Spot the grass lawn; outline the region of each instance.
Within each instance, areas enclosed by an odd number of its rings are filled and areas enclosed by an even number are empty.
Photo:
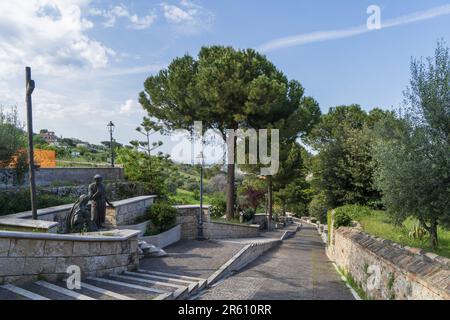
[[[432,252],[445,257],[450,258],[450,230],[444,230],[443,228],[439,228],[438,233],[439,243],[439,247],[436,251],[431,249],[429,237],[425,236],[422,240],[410,238],[407,234],[412,230],[415,220],[409,218],[400,226],[396,226],[391,223],[389,215],[384,211],[370,210],[364,209],[366,210],[360,210],[358,214],[352,214],[349,212],[353,219],[359,221],[365,232],[386,239],[391,240],[402,245],[413,247],[421,248],[428,252]],[[353,212],[357,210],[348,210]]]
[[[195,198],[194,196],[194,192],[178,188],[176,194],[172,196],[170,196],[170,198],[175,204],[180,205],[189,205],[200,204],[200,200]],[[203,204],[208,205],[211,201],[211,200],[210,196],[204,194],[203,197]]]

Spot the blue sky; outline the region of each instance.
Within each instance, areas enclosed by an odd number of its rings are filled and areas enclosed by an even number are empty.
[[[397,108],[402,100],[402,92],[408,83],[410,58],[432,55],[438,39],[450,40],[450,2],[437,0],[321,1],[193,0],[159,1],[13,0],[0,3],[0,105],[17,104],[24,119],[23,86],[23,67],[28,64],[32,67],[37,86],[34,96],[35,114],[35,130],[46,128],[66,137],[79,137],[95,143],[107,139],[106,124],[110,119],[117,124],[117,141],[125,143],[139,135],[133,131],[144,114],[136,100],[146,77],[167,65],[173,58],[188,53],[195,55],[201,46],[216,44],[259,49],[290,78],[300,80],[307,92],[319,102],[323,112],[336,105],[358,103],[368,110],[374,107]],[[368,16],[366,9],[371,4],[380,6],[382,29],[345,37],[332,36],[346,30],[363,30]],[[164,151],[168,152],[175,142],[165,137],[166,145]]]

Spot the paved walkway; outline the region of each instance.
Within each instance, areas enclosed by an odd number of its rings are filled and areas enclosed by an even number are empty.
[[[168,253],[168,256],[156,258],[148,258],[140,260],[140,269],[165,272],[170,272],[189,276],[207,278],[211,275],[243,247],[245,246],[245,243],[233,242],[226,242],[210,240],[203,241],[191,240],[183,240],[163,249]]]
[[[206,291],[197,299],[212,300],[220,299],[247,300],[251,299],[272,300],[282,299],[293,300],[332,300],[355,299],[337,273],[325,254],[325,248],[314,226],[306,225],[292,238],[284,241],[282,245],[266,253],[251,263],[241,271]]]

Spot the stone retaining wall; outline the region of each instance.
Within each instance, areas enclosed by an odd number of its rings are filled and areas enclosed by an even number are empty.
[[[250,225],[234,224],[222,222],[208,222],[204,224],[204,229],[203,233],[205,238],[210,239],[238,238],[251,238],[259,236],[259,225]]]
[[[406,247],[401,246],[390,241],[374,237],[352,227],[340,227],[339,229],[332,231],[332,242],[327,249],[328,256],[342,269],[353,277],[371,299],[450,299],[450,260],[431,253],[425,253]]]
[[[136,268],[139,262],[137,236],[138,232],[129,230],[122,230],[110,236],[111,232],[66,235],[39,233],[0,231],[0,283],[21,283],[43,279],[54,281],[67,276],[67,268],[71,265],[79,266],[83,276],[102,276],[106,274],[115,273]]]
[[[83,184],[88,181],[92,181],[94,174],[101,174],[105,181],[114,181],[123,180],[124,176],[124,169],[120,167],[113,167],[115,168],[107,167],[89,168],[67,167],[56,168],[40,168],[35,172],[36,185],[41,186],[46,186],[54,184],[62,185],[63,184]],[[0,169],[0,188],[14,185],[13,184],[13,169]],[[28,180],[28,175],[26,174],[23,185],[25,185]]]

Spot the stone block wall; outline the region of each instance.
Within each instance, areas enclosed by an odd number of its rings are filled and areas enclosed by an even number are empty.
[[[124,225],[132,225],[136,223],[136,219],[142,216],[146,213],[147,208],[152,204],[154,200],[157,196],[151,195],[149,196],[141,196],[113,202],[114,208],[107,207],[106,214],[106,221],[110,226],[114,227]]]
[[[0,283],[21,283],[43,279],[54,281],[67,276],[67,268],[71,265],[76,265],[80,267],[83,276],[102,276],[106,274],[115,273],[136,268],[139,262],[137,236],[138,232],[126,230],[116,236],[103,236],[99,233],[94,235],[62,235],[35,233],[0,231]]]
[[[355,228],[349,227],[342,227],[333,231],[332,241],[327,250],[328,256],[342,269],[353,277],[371,299],[411,299],[450,299],[450,260],[431,253],[426,253],[396,244],[392,242],[369,235]]]
[[[204,224],[204,234],[205,238],[212,239],[237,238],[251,238],[259,236],[259,225],[246,225],[236,224],[217,222],[208,222]]]
[[[199,205],[182,205],[174,207],[177,208],[178,212],[176,223],[181,225],[181,239],[193,239],[197,238],[198,226],[198,222],[200,207]],[[210,222],[209,206],[203,206],[203,222],[206,223]]]
[[[112,167],[87,168],[68,167],[59,167],[55,168],[41,168],[35,173],[36,185],[41,186],[46,186],[54,184],[62,185],[67,184],[83,184],[92,181],[94,174],[101,174],[105,181],[116,181],[124,179],[124,169],[120,167],[110,168]],[[0,169],[0,188],[14,185],[13,184],[13,174],[11,169]],[[25,185],[29,179],[26,173],[23,184]]]
[[[210,219],[209,205],[203,208],[203,234],[205,238],[210,239],[238,238],[257,237],[259,234],[259,225],[246,225],[216,222],[212,222]],[[181,239],[196,239],[198,234],[198,221],[200,208],[199,205],[183,205],[181,206],[174,206],[178,209],[177,224],[181,224]]]

